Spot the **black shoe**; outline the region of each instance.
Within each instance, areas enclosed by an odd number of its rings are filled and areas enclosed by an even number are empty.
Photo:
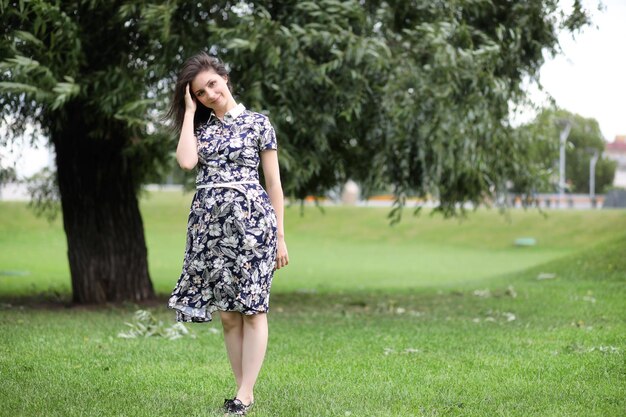
[[[235,399],[235,398],[231,399],[225,399],[223,407],[226,412],[230,412],[230,410]]]
[[[253,403],[251,402],[250,404],[246,405],[241,402],[241,400],[234,398],[230,403],[228,410],[229,413],[235,415],[246,415],[250,408],[252,407]]]

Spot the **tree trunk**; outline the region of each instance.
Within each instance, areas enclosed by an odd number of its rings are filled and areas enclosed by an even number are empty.
[[[73,301],[79,303],[97,303],[146,300],[154,297],[154,290],[149,275],[143,225],[136,195],[136,167],[123,156],[123,149],[127,139],[122,128],[115,132],[115,125],[107,125],[108,133],[103,131],[100,138],[87,137],[91,131],[84,121],[80,111],[76,108],[69,111],[69,120],[56,132],[52,131],[52,141],[55,147],[58,178],[64,225],[68,246],[68,255],[72,281]]]

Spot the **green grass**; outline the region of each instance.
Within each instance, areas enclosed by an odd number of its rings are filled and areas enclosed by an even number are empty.
[[[272,288],[275,293],[302,291],[332,292],[359,289],[401,289],[445,285],[471,281],[518,271],[576,252],[589,245],[616,238],[626,227],[626,211],[579,211],[549,212],[547,218],[535,210],[511,212],[508,218],[491,209],[471,213],[466,220],[445,220],[438,216],[432,217],[425,213],[416,218],[407,213],[399,225],[390,227],[386,218],[387,208],[352,208],[328,207],[324,215],[316,207],[306,207],[302,216],[298,205],[286,208],[286,229],[291,265],[277,274]],[[70,294],[70,283],[65,238],[60,220],[50,225],[43,219],[36,219],[21,203],[1,203],[0,211],[0,295],[26,295],[41,291],[63,295]],[[163,193],[148,194],[142,201],[151,275],[158,294],[168,294],[179,277],[185,242],[185,231],[191,194]],[[520,248],[513,245],[515,238],[527,236],[537,239],[536,247]],[[26,275],[7,275],[16,272]]]
[[[291,265],[275,277],[270,316],[270,341],[267,357],[255,391],[256,402],[251,417],[328,416],[616,416],[625,415],[626,283],[626,213],[622,211],[551,212],[546,220],[535,212],[511,212],[511,222],[491,211],[478,211],[462,223],[433,217],[405,218],[398,228],[387,228],[384,209],[328,209],[325,216],[308,207],[303,218],[295,206],[288,210],[287,231]],[[0,306],[0,405],[0,416],[218,416],[221,401],[234,393],[221,334],[209,330],[221,328],[219,323],[187,325],[198,337],[170,341],[157,337],[127,340],[116,337],[137,308],[147,308],[159,319],[171,325],[174,317],[162,300],[152,304],[107,306],[100,309],[31,303]],[[0,213],[0,270],[30,270],[30,276],[0,276],[0,294],[9,296],[54,289],[64,295],[64,284],[69,287],[61,228],[35,219],[18,204],[1,204]],[[161,295],[166,295],[178,277],[184,242],[187,199],[157,194],[143,202],[152,276]],[[513,248],[513,239],[523,236],[534,236],[539,244],[531,248]],[[537,280],[540,272],[556,273],[555,279]],[[476,296],[477,289],[488,296]]]

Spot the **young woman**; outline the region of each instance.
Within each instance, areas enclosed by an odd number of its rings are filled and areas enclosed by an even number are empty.
[[[253,389],[265,356],[268,334],[267,316],[273,271],[289,264],[283,225],[283,195],[279,172],[276,136],[269,119],[264,115],[248,110],[234,100],[230,90],[228,72],[221,61],[204,53],[199,53],[186,61],[179,73],[169,113],[180,133],[176,154],[178,164],[189,171],[198,165],[196,184],[197,189],[191,205],[182,272],[167,305],[176,311],[176,320],[184,322],[210,322],[214,312],[219,311],[228,355],[237,385],[235,397],[224,402],[225,411],[237,415],[245,415],[254,402]],[[259,184],[259,162],[263,169],[266,191]]]

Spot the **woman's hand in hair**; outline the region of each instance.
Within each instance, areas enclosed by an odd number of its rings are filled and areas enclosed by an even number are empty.
[[[195,98],[191,95],[190,91],[190,87],[189,83],[188,83],[185,88],[185,107],[186,111],[190,112],[195,113],[197,105],[196,102]]]

